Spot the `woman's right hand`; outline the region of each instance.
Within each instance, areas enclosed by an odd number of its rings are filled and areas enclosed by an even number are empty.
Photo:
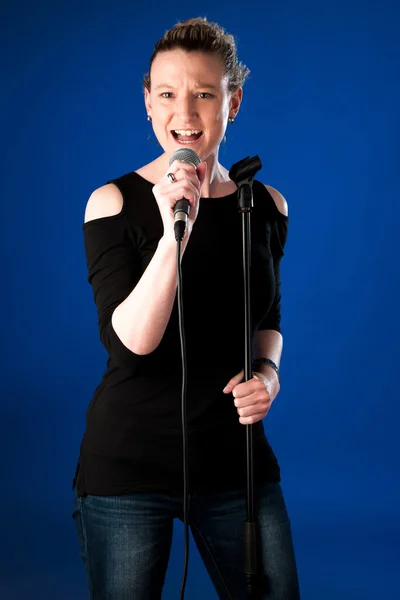
[[[199,201],[201,193],[201,187],[206,175],[208,165],[204,162],[200,163],[196,170],[191,164],[175,160],[161,180],[153,188],[153,193],[159,207],[164,227],[164,236],[175,240],[174,231],[174,208],[177,201],[183,198],[187,199],[190,204],[190,210],[183,242],[189,237],[194,223],[197,217],[199,208]],[[166,173],[173,173],[176,179],[176,182],[171,182]]]

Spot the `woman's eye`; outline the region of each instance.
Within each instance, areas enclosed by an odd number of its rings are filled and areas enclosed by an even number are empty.
[[[197,96],[202,99],[206,99],[213,98],[213,95],[209,93],[203,92],[202,92],[197,95]],[[169,99],[173,97],[173,93],[171,92],[163,92],[165,93],[161,93],[161,97],[165,99]]]

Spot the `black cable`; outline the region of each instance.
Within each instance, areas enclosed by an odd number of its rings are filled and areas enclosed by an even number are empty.
[[[182,385],[181,400],[182,422],[183,446],[183,467],[184,489],[183,497],[184,509],[184,542],[185,546],[184,559],[184,570],[180,593],[180,599],[183,600],[187,576],[189,552],[189,538],[188,523],[189,503],[190,497],[188,492],[189,484],[188,458],[187,447],[187,407],[186,403],[187,381],[187,371],[186,344],[184,332],[183,305],[181,257],[181,239],[177,238],[177,265],[178,283],[177,294],[178,304],[179,326],[181,346],[182,368]]]

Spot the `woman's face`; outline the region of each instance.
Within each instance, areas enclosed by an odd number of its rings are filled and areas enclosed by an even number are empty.
[[[228,79],[224,72],[222,60],[218,55],[201,52],[187,52],[177,49],[159,53],[154,59],[151,69],[151,91],[145,90],[145,101],[147,112],[152,118],[153,129],[160,144],[168,155],[180,148],[191,148],[204,160],[217,150],[224,136],[228,117],[235,116],[239,107],[242,95],[241,88],[234,93],[228,91]]]

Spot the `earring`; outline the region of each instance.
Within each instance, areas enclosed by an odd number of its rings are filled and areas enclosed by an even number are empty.
[[[233,124],[235,119],[233,117],[229,117],[228,120],[229,123],[232,124]]]
[[[147,120],[150,122],[152,122],[152,119],[150,115],[148,113]]]

